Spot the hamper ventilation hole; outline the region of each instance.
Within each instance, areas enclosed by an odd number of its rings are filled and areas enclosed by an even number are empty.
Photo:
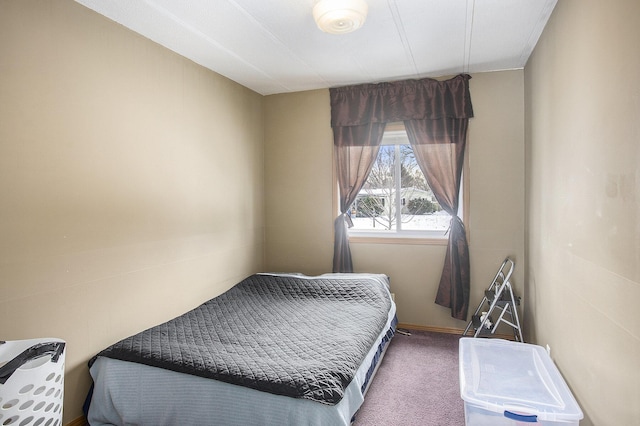
[[[54,404],[52,403],[51,403],[48,405],[47,406],[44,411],[47,412],[51,411],[52,407],[53,409]]]
[[[56,375],[55,373],[50,373],[46,378],[45,380],[48,381],[50,381],[54,379]]]
[[[60,413],[61,411],[61,405],[59,404],[58,403],[55,407],[54,412],[56,413]]]
[[[35,386],[33,384],[29,384],[23,387],[19,390],[19,394],[25,394],[32,390]]]
[[[19,418],[18,416],[13,416],[8,418],[1,424],[4,425],[11,425],[15,423]]]
[[[53,421],[52,417],[51,419],[50,417],[45,424],[45,426],[50,426]]]
[[[46,389],[46,387],[44,386],[42,386],[38,388],[34,391],[34,395],[38,395],[45,391]]]
[[[46,402],[42,401],[37,404],[36,405],[33,409],[34,411],[38,411],[44,407],[45,403]]]
[[[39,418],[38,418],[34,424],[34,426],[38,426],[42,424],[44,422],[45,418],[41,417]]]
[[[48,390],[45,395],[46,396],[48,397],[49,396],[55,391],[55,388],[51,387],[53,388],[48,389]]]
[[[34,401],[32,400],[28,400],[22,404],[19,408],[19,410],[24,410],[33,405]]]
[[[56,398],[60,396],[61,392],[61,391],[62,390],[58,389],[55,394],[54,396],[56,397]]]
[[[22,420],[19,424],[19,426],[25,426],[32,422],[34,418],[33,416],[30,416]]]
[[[14,399],[7,401],[2,407],[3,409],[7,409],[11,408],[19,403],[19,400],[15,399]],[[10,418],[6,420],[8,421],[12,419]],[[9,424],[11,423],[7,423],[5,424]]]

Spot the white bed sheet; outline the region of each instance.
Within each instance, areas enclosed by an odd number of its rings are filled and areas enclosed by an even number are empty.
[[[95,362],[90,370],[95,385],[88,414],[88,420],[91,426],[113,425],[223,425],[227,426],[276,425],[349,425],[353,416],[365,400],[361,389],[377,351],[396,315],[396,307],[391,299],[391,308],[388,314],[387,323],[346,389],[343,399],[337,405],[328,405],[304,399],[286,397],[214,380],[135,363],[100,357]],[[381,354],[378,364],[383,360]]]

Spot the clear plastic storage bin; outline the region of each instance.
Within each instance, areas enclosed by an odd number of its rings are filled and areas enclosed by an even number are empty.
[[[467,426],[509,426],[533,424],[565,426],[578,425],[583,416],[582,412],[557,368],[544,348],[535,345],[498,339],[462,338],[459,344],[460,389],[465,408],[465,421]]]
[[[0,425],[61,426],[62,422],[64,383],[65,349],[65,342],[59,339],[51,338],[0,342]]]

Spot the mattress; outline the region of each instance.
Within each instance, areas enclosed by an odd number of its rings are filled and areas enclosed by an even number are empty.
[[[299,285],[306,285],[306,280],[339,280],[358,284],[348,291],[350,300],[337,302],[331,295],[331,311],[349,311],[349,305],[358,304],[353,295],[362,286],[372,286],[385,300],[383,317],[373,332],[374,337],[358,360],[351,375],[339,374],[349,379],[340,391],[318,392],[311,381],[311,392],[294,395],[278,386],[272,389],[254,385],[256,373],[249,383],[223,376],[212,379],[209,372],[199,375],[177,369],[159,368],[148,362],[134,362],[126,357],[110,357],[109,347],[93,360],[90,371],[95,383],[88,416],[91,425],[115,424],[184,425],[267,425],[271,424],[312,425],[324,424],[337,425],[349,424],[363,401],[368,383],[395,330],[395,307],[389,293],[387,277],[375,274],[326,274],[315,278],[296,274],[260,274],[272,277],[281,283],[289,276]],[[326,315],[326,310],[320,309],[321,318],[311,319],[311,323],[327,321],[331,328],[339,328],[332,315]],[[299,316],[291,314],[293,324],[282,321],[285,333],[289,333],[286,327],[299,328]],[[336,347],[333,333],[327,333],[321,346]],[[270,375],[282,381],[283,373],[261,372],[257,376]],[[332,396],[327,400],[318,400],[317,396],[324,393]],[[227,361],[223,370],[229,370],[229,361]],[[251,361],[251,368],[255,369],[257,364]],[[322,351],[320,358],[329,356]],[[317,329],[328,329],[326,324]],[[338,339],[341,345],[345,340]],[[158,358],[157,354],[150,358]]]

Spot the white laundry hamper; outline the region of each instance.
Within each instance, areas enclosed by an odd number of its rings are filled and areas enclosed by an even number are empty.
[[[64,383],[65,351],[65,341],[55,338],[43,338],[24,340],[0,342],[0,425],[33,426],[62,426]]]

